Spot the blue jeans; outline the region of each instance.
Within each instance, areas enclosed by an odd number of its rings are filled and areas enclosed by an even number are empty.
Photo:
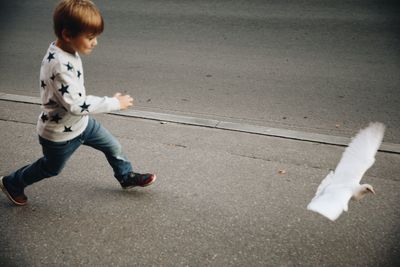
[[[131,164],[122,153],[122,149],[120,144],[113,135],[108,132],[103,126],[90,116],[88,125],[84,132],[77,137],[71,140],[60,142],[53,142],[45,139],[39,136],[39,141],[42,147],[43,157],[39,159],[35,162],[29,165],[25,166],[5,177],[7,183],[11,185],[13,190],[18,191],[22,190],[27,186],[46,178],[58,175],[64,167],[66,163],[73,153],[83,144],[94,148],[103,152],[112,168],[113,168],[115,178],[119,181],[123,181],[127,174],[133,170]]]

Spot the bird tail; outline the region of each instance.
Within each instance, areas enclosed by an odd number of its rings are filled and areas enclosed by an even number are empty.
[[[331,188],[331,190],[325,191],[324,194],[314,197],[308,205],[307,209],[318,213],[326,217],[332,221],[334,221],[340,216],[343,211],[347,211],[347,204],[350,199],[352,195],[351,191],[345,189],[343,190]]]
[[[308,204],[307,209],[318,213],[331,220],[332,221],[334,221],[340,216],[344,209],[335,203],[331,201],[326,201],[316,200],[318,201],[313,201]]]

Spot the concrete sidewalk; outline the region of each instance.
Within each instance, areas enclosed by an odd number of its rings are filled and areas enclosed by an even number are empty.
[[[343,147],[328,145],[215,129],[123,117],[114,115],[102,115],[96,117],[120,140],[128,157],[140,172],[155,172],[159,178],[152,187],[121,191],[102,153],[82,146],[74,155],[61,175],[31,186],[26,191],[30,204],[25,207],[14,207],[4,196],[0,195],[0,262],[2,266],[258,266],[394,266],[400,264],[399,226],[400,212],[400,177],[399,172],[400,154],[379,152],[376,163],[366,174],[364,181],[373,184],[377,191],[377,196],[371,196],[359,203],[351,203],[349,211],[333,223],[317,214],[307,211],[305,207],[312,198],[319,183],[331,168],[335,167],[343,151]],[[5,174],[40,157],[40,148],[34,131],[39,109],[38,105],[0,101],[1,152],[0,175]]]

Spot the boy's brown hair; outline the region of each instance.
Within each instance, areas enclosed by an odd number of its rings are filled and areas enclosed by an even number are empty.
[[[99,10],[92,1],[88,0],[64,0],[59,3],[55,9],[53,17],[54,29],[55,33],[58,38],[63,39],[62,33],[65,29],[70,37],[75,37],[83,33],[98,35],[103,32],[104,28],[104,23],[103,19]]]

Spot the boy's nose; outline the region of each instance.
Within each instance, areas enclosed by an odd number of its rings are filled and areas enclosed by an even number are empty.
[[[93,47],[97,46],[97,42],[98,44],[97,39],[98,38],[94,38],[92,41],[92,45]]]

